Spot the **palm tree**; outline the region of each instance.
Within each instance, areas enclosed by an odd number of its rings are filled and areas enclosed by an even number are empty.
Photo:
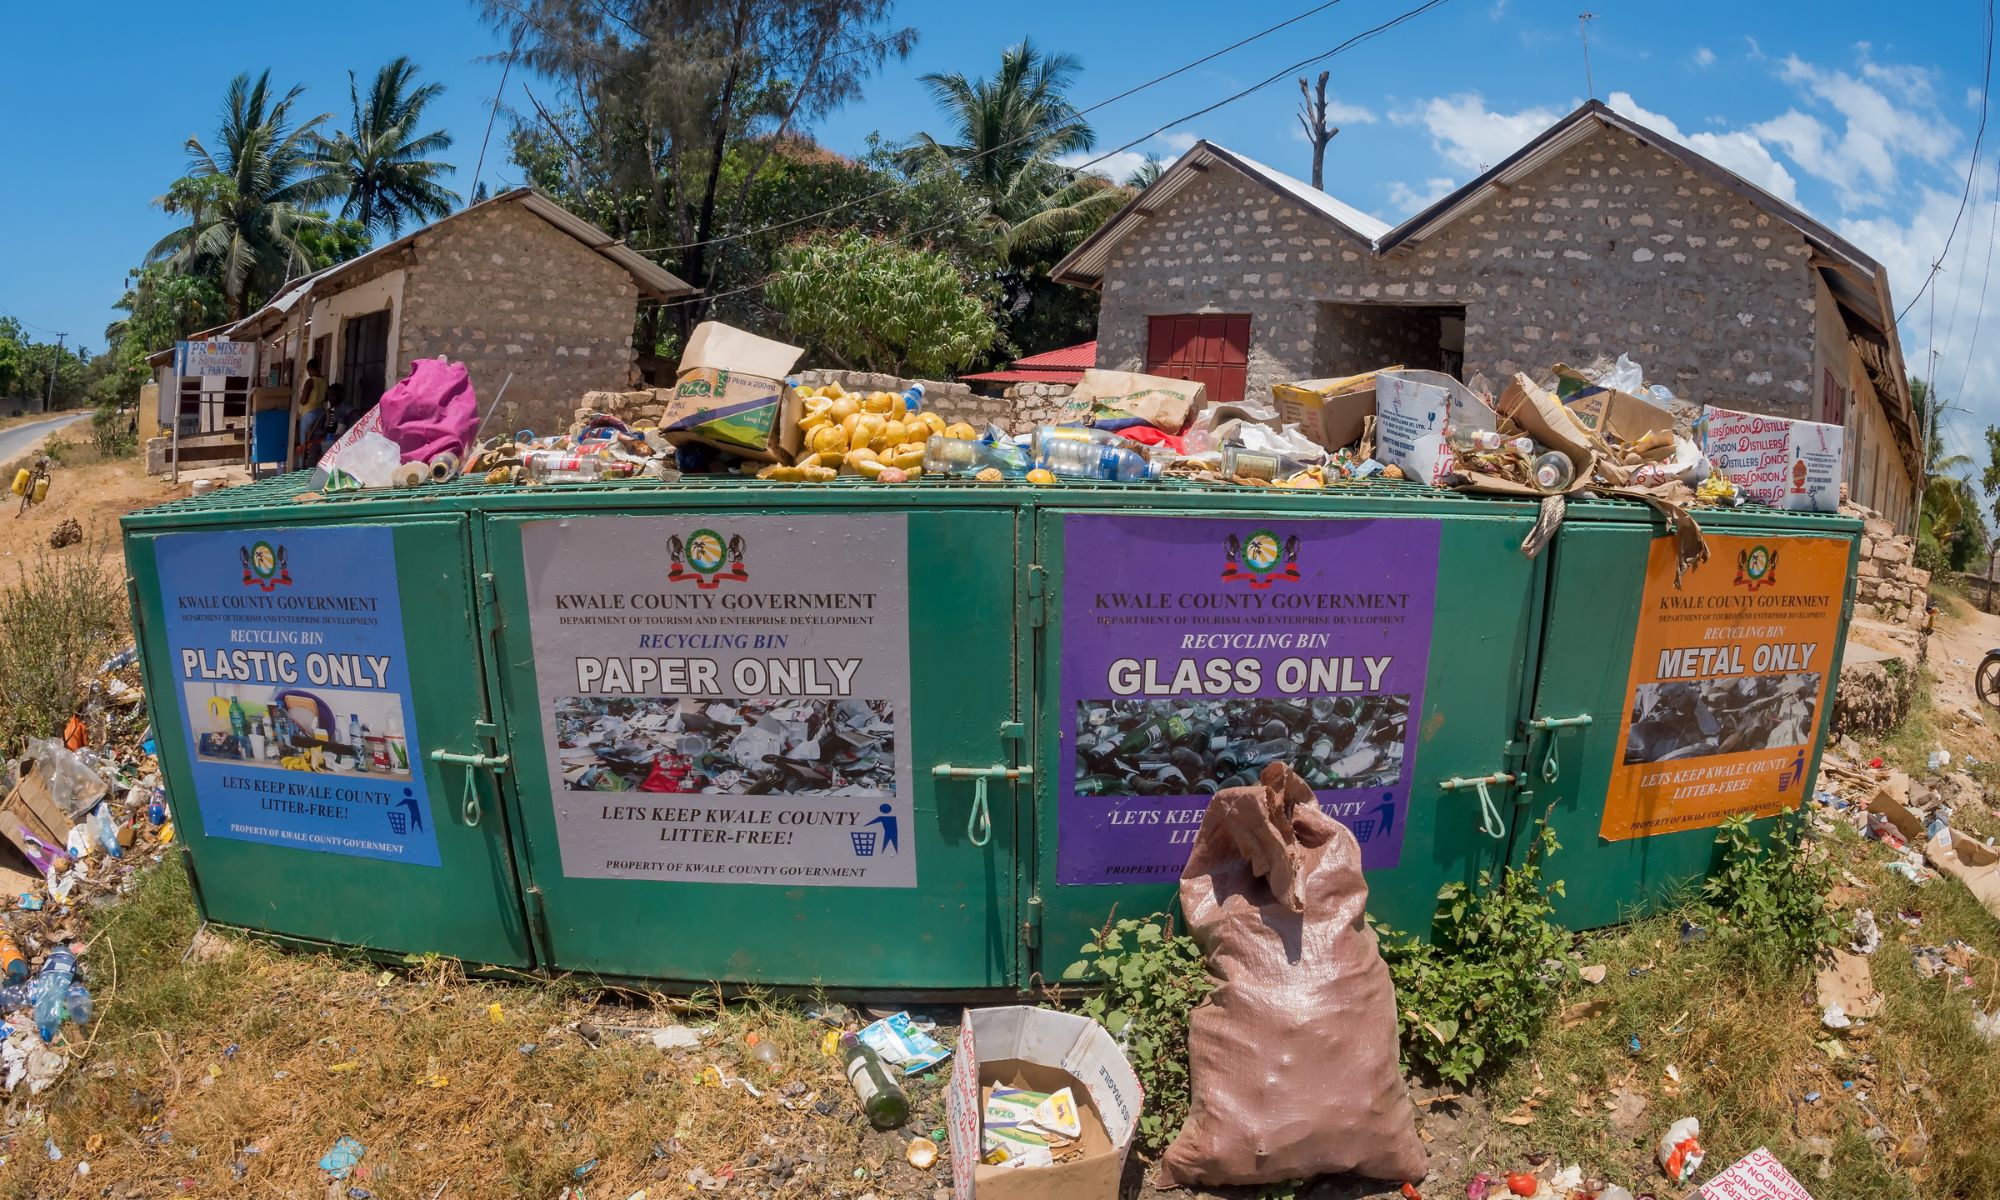
[[[454,139],[442,129],[417,133],[425,107],[443,93],[444,85],[433,82],[412,88],[416,68],[405,55],[380,68],[364,103],[354,76],[350,71],[351,127],[319,142],[324,167],[347,193],[339,216],[356,220],[372,235],[382,230],[397,237],[406,219],[435,220],[451,213],[459,198],[436,181],[454,166],[427,157],[450,147]]]
[[[253,83],[247,73],[236,76],[227,89],[216,150],[211,151],[198,136],[187,139],[190,171],[153,202],[168,213],[188,217],[188,224],[166,235],[148,252],[147,261],[163,264],[172,272],[210,277],[223,292],[231,317],[238,317],[277,289],[287,278],[311,270],[311,257],[298,238],[299,231],[327,220],[315,207],[330,196],[327,178],[315,159],[317,128],[329,113],[294,123],[294,108],[304,88],[296,86],[274,100],[266,70]]]
[[[1147,154],[1139,166],[1126,179],[1125,186],[1136,191],[1143,191],[1157,181],[1164,169],[1164,164],[1157,155]]]
[[[898,153],[901,166],[912,173],[946,166],[957,169],[973,192],[985,200],[998,245],[1010,257],[1018,256],[1029,244],[1084,227],[1094,227],[1131,197],[1129,193],[1097,176],[1064,169],[1057,159],[1089,150],[1096,143],[1093,131],[1064,94],[1082,65],[1072,54],[1044,54],[1027,39],[1003,52],[999,71],[990,79],[969,79],[961,72],[927,74],[921,80],[953,125],[950,142],[922,132]]]

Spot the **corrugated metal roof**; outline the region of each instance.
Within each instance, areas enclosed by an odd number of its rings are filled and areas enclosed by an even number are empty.
[[[959,376],[959,382],[1039,382],[1075,384],[1080,381],[1084,368],[1068,369],[1010,369]]]
[[[1093,340],[1084,343],[1046,351],[1018,358],[1010,365],[1014,369],[1085,369],[1094,368],[1096,364],[1097,341]]]

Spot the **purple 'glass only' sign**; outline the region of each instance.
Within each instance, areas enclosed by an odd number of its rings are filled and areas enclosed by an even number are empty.
[[[1213,790],[1254,781],[1267,762],[1287,760],[1311,782],[1324,809],[1356,833],[1366,870],[1394,867],[1400,859],[1432,628],[1440,526],[1431,520],[1248,517],[1240,519],[1074,515],[1066,518],[1060,699],[1059,883],[1070,885],[1164,882],[1178,879]]]

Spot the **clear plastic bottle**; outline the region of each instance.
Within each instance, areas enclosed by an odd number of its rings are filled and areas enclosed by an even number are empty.
[[[957,439],[935,434],[927,442],[923,465],[926,474],[971,476],[989,468],[995,469],[1008,478],[1023,478],[1028,470],[1028,457],[1025,449],[1007,440]]]
[[[53,1041],[67,1014],[65,998],[74,980],[77,959],[67,947],[59,946],[49,952],[41,969],[29,984],[29,997],[36,1026],[45,1042]]]
[[[90,832],[100,848],[111,858],[122,858],[122,849],[118,837],[118,824],[112,815],[109,802],[101,802],[88,813],[88,823]]]
[[[1031,432],[1029,446],[1031,458],[1041,458],[1050,444],[1059,441],[1078,441],[1092,444],[1137,449],[1139,444],[1118,434],[1088,426],[1074,425],[1039,425]]]
[[[1100,444],[1093,441],[1067,438],[1055,438],[1044,442],[1041,452],[1035,456],[1036,466],[1060,477],[1126,482],[1143,481],[1157,476],[1157,468],[1135,448]]]
[[[365,773],[369,768],[363,730],[358,715],[351,713],[347,733],[347,742],[349,749],[347,756],[348,765],[356,771]]]
[[[582,455],[562,450],[534,450],[522,456],[529,480],[538,483],[586,482],[606,479],[628,478],[638,473],[636,464],[599,455]]]
[[[64,1006],[67,1018],[80,1026],[88,1026],[94,1017],[94,1003],[87,988],[82,983],[72,983],[64,992]]]

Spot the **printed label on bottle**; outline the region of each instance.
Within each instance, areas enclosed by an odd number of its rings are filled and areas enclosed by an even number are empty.
[[[865,1112],[874,1099],[881,1094],[881,1090],[867,1070],[867,1063],[864,1056],[857,1055],[846,1065],[846,1075],[857,1094],[862,1108]]]

